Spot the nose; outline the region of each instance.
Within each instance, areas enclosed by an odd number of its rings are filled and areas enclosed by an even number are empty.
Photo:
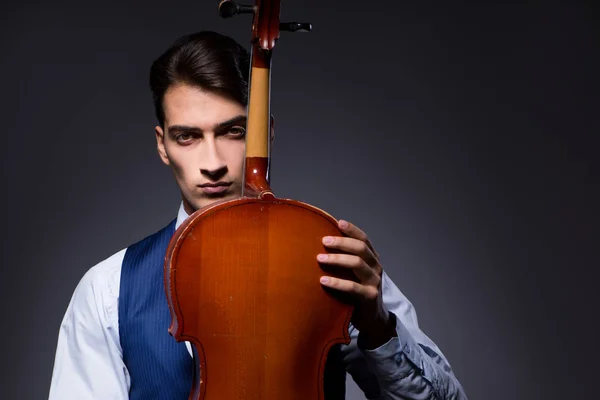
[[[217,181],[227,173],[228,169],[225,161],[220,154],[219,150],[214,138],[206,138],[205,145],[205,150],[202,155],[200,172],[204,176],[214,181]]]

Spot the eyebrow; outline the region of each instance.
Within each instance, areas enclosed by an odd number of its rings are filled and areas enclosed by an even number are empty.
[[[228,120],[219,123],[214,127],[215,131],[217,131],[236,124],[241,124],[245,125],[247,118],[245,115],[239,115]],[[176,132],[198,133],[199,134],[203,133],[202,129],[196,127],[183,125],[173,125],[168,127],[169,133]]]

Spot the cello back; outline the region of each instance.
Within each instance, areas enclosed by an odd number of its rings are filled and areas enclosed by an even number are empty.
[[[343,303],[321,287],[318,278],[324,274],[315,255],[325,251],[319,239],[326,235],[340,235],[336,221],[321,210],[300,202],[279,199],[267,200],[245,198],[211,206],[192,216],[178,230],[168,252],[166,280],[174,322],[169,332],[179,341],[189,340],[196,349],[197,375],[190,399],[218,400],[223,399],[263,400],[288,399],[323,399],[323,380],[325,364],[330,348],[337,343],[349,343],[348,327],[353,308]]]

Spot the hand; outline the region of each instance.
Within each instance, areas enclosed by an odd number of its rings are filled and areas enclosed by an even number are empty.
[[[355,301],[355,306],[352,318],[352,323],[360,332],[361,340],[369,348],[375,348],[387,342],[395,334],[395,320],[391,319],[382,299],[381,280],[383,269],[379,261],[379,257],[365,233],[353,224],[343,220],[338,220],[338,227],[347,237],[325,237],[321,240],[327,248],[340,251],[344,253],[317,254],[317,259],[320,263],[349,269],[353,271],[357,281],[336,278],[329,276],[322,276],[320,281],[323,286],[349,294]]]

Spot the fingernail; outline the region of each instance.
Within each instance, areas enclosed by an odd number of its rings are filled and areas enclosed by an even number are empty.
[[[320,280],[320,282],[325,284],[329,282],[329,278],[327,277],[321,277]]]
[[[327,255],[323,254],[319,254],[317,257],[318,260],[321,261],[325,261],[327,259]]]
[[[324,241],[325,244],[331,244],[333,242],[333,238],[329,236],[326,236],[323,241]]]
[[[339,222],[339,226],[343,229],[347,228],[348,227],[348,223],[344,220],[340,220]]]

